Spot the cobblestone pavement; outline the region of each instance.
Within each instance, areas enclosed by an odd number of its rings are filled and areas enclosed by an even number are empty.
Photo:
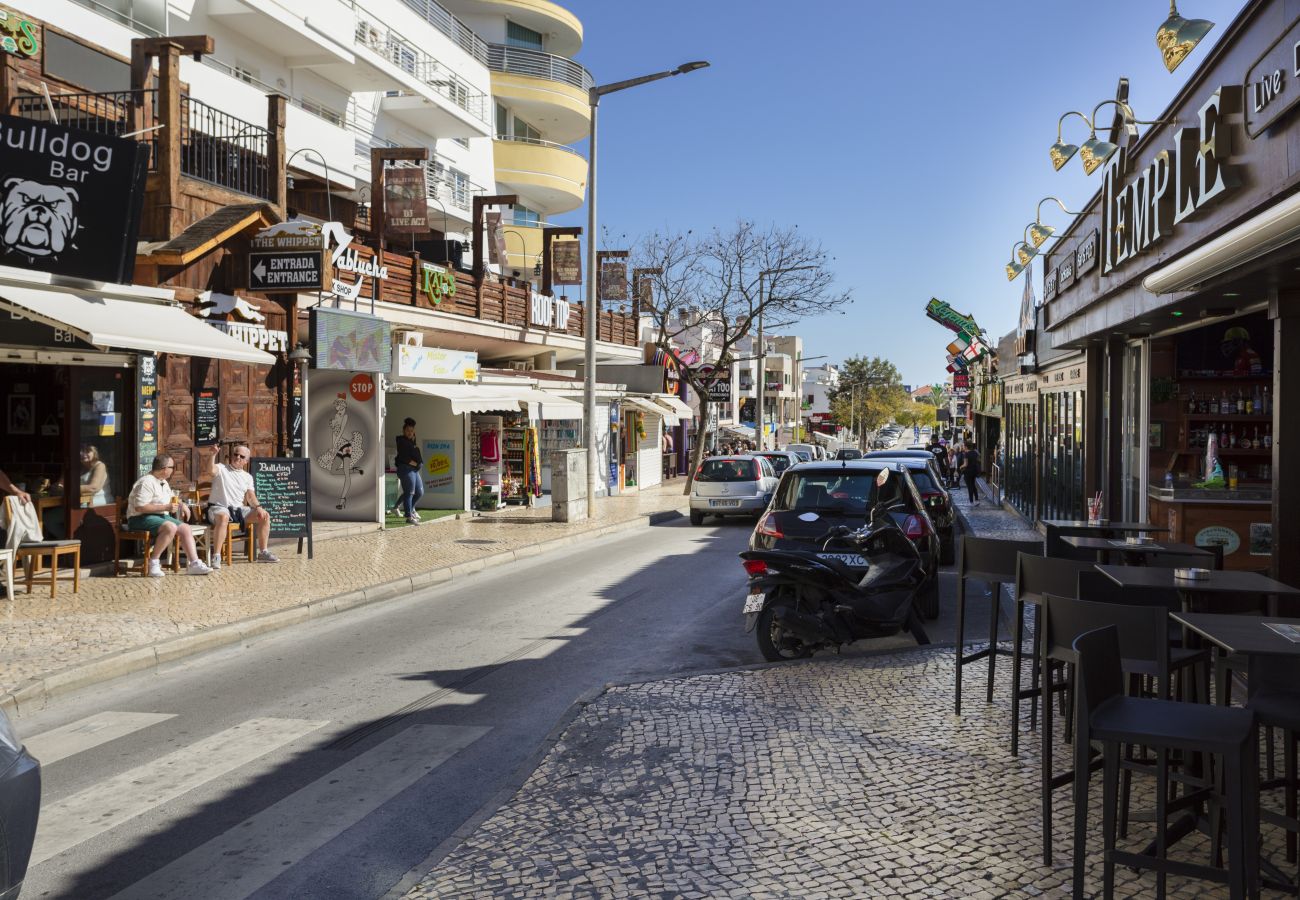
[[[568,524],[550,522],[550,509],[511,508],[496,514],[432,522],[419,527],[353,534],[316,543],[313,561],[296,555],[293,544],[279,550],[279,565],[238,563],[204,578],[170,573],[162,580],[133,576],[82,578],[80,591],[73,595],[70,581],[61,581],[57,597],[51,602],[48,589],[34,585],[31,595],[18,583],[15,597],[0,600],[0,695],[32,680],[97,658],[220,625],[232,623],[431,570],[467,563],[549,540],[593,531],[668,510],[686,509],[682,480],[638,493],[599,500],[595,519]]]
[[[407,898],[512,897],[800,897],[1069,897],[1071,820],[1069,790],[1061,790],[1054,808],[1056,865],[1041,865],[1037,738],[1026,733],[1020,760],[1008,755],[1009,673],[1000,666],[999,703],[970,705],[960,719],[952,714],[953,650],[931,649],[876,656],[842,657],[611,688],[583,709],[520,789],[410,891]],[[1087,889],[1100,891],[1100,783],[1093,779]],[[1156,876],[1118,870],[1117,897],[1154,897]],[[1170,898],[1227,896],[1207,883],[1171,876]],[[1172,848],[1171,858],[1204,860],[1207,842],[1197,836]],[[1141,846],[1155,833],[1151,824],[1134,824],[1122,847]],[[1134,810],[1154,805],[1146,777],[1135,777]]]
[[[980,501],[978,507],[971,504],[964,484],[950,492],[959,515],[965,519],[969,531],[980,536],[1011,540],[1042,540],[1042,534],[1036,531],[1029,522],[1013,511],[996,504],[991,500],[992,490],[983,479],[979,479]]]

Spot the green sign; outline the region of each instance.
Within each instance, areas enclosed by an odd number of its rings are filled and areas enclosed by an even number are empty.
[[[35,57],[40,53],[39,27],[35,22],[20,18],[16,15],[0,11],[0,46],[6,52],[12,55],[29,58]]]
[[[936,298],[932,298],[927,304],[926,315],[938,323],[958,333],[964,332],[970,335],[980,335],[980,328],[972,317],[957,312],[947,303]]]
[[[421,290],[436,307],[444,300],[454,296],[456,289],[456,279],[454,273],[443,267],[429,263],[422,263],[422,273]]]

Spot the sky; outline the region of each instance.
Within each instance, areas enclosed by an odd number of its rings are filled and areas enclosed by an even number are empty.
[[[1119,77],[1130,80],[1130,101],[1139,119],[1155,120],[1245,4],[1244,0],[1180,0],[1181,15],[1214,21],[1215,29],[1172,75],[1165,70],[1153,37],[1169,12],[1164,0],[1095,0],[1088,4],[1043,0],[802,0],[557,0],[583,21],[586,43],[576,56],[601,84],[673,68],[684,61],[708,59],[711,68],[604,97],[599,118],[598,227],[631,244],[647,233],[730,226],[740,219],[798,227],[827,248],[837,280],[854,298],[846,313],[806,320],[799,328],[806,356],[837,362],[854,355],[886,356],[912,386],[943,380],[949,332],[924,317],[925,303],[934,296],[975,317],[993,344],[1016,325],[1025,276],[1009,284],[1003,269],[1042,197],[1055,196],[1076,211],[1100,188],[1100,175],[1085,176],[1077,159],[1057,173],[1048,158],[1060,115],[1114,97]],[[1070,219],[1051,202],[1042,207],[1043,222],[1062,228]],[[1087,137],[1086,125],[1071,116],[1063,134],[1075,145]],[[555,219],[562,224],[585,224],[585,208]],[[1035,296],[1041,299],[1041,271],[1035,265]],[[1105,107],[1099,118],[1108,124],[1114,107]]]

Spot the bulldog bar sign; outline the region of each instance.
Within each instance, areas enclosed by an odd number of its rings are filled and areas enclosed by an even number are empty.
[[[136,141],[0,114],[0,264],[107,282],[129,282],[132,276],[148,158],[146,146]]]

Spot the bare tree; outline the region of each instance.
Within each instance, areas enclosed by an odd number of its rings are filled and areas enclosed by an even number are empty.
[[[737,345],[755,331],[761,314],[765,330],[776,333],[802,320],[835,310],[850,301],[849,292],[835,289],[833,273],[827,268],[829,258],[818,242],[806,237],[795,227],[760,227],[742,220],[731,227],[696,236],[693,232],[656,234],[643,239],[635,254],[635,268],[649,269],[650,297],[640,297],[640,313],[652,321],[655,346],[678,363],[681,377],[701,399],[702,420],[684,492],[688,494],[704,454],[707,400],[712,387],[721,377],[729,377],[731,365],[737,361]],[[717,358],[712,367],[684,364],[680,354],[688,334],[706,344]],[[764,377],[760,372],[758,380],[761,390]]]

